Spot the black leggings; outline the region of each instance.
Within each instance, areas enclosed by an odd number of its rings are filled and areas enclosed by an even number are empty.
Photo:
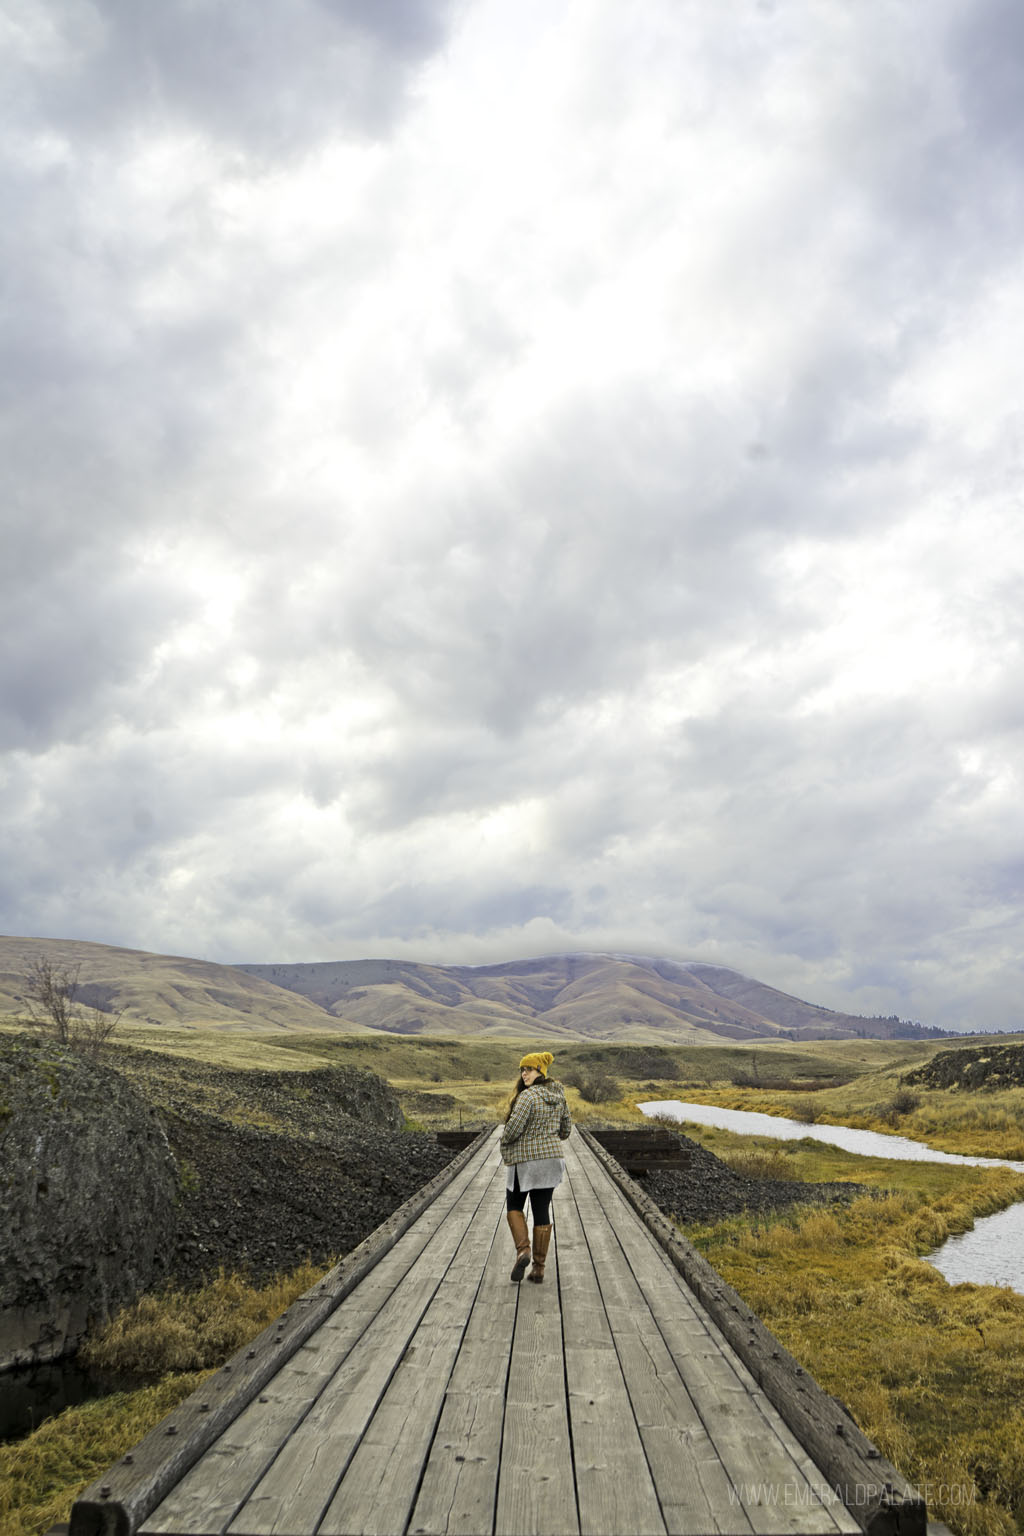
[[[550,1205],[554,1187],[535,1189],[527,1192],[519,1190],[518,1171],[514,1174],[513,1188],[506,1191],[506,1207],[508,1211],[524,1212],[527,1194],[529,1194],[534,1225],[550,1225]]]

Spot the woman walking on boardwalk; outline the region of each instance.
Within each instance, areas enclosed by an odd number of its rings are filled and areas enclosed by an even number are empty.
[[[550,1052],[533,1052],[523,1057],[500,1141],[502,1159],[507,1168],[506,1198],[507,1218],[517,1253],[510,1279],[520,1283],[532,1258],[525,1213],[526,1197],[529,1193],[533,1220],[532,1266],[528,1280],[541,1284],[551,1235],[550,1204],[554,1188],[563,1180],[564,1166],[560,1143],[569,1137],[573,1125],[562,1085],[545,1076],[554,1058]]]

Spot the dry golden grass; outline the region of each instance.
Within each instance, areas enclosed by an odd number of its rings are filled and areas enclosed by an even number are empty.
[[[728,1154],[724,1159],[733,1170],[745,1177],[783,1181],[796,1181],[799,1177],[792,1160],[777,1148],[753,1148],[746,1151],[739,1151]]]
[[[53,1525],[67,1522],[73,1501],[79,1493],[142,1438],[200,1384],[206,1372],[169,1376],[155,1385],[131,1394],[121,1393],[65,1411],[22,1441],[0,1447],[0,1536],[43,1536]]]
[[[162,1376],[156,1384],[132,1393],[120,1393],[64,1411],[21,1441],[0,1448],[0,1536],[41,1536],[55,1524],[67,1521],[72,1503],[81,1491],[171,1412],[211,1371],[271,1323],[318,1279],[323,1271],[308,1264],[256,1290],[233,1274],[222,1274],[195,1292],[169,1291],[145,1298],[123,1311],[83,1351],[88,1362],[106,1371]]]
[[[288,1275],[281,1275],[257,1290],[237,1274],[223,1272],[200,1288],[192,1291],[169,1290],[143,1296],[120,1312],[99,1334],[89,1340],[81,1352],[83,1363],[110,1373],[124,1372],[156,1376],[165,1372],[203,1370],[219,1365],[282,1314],[296,1298],[315,1285],[324,1269],[306,1263]]]
[[[1024,1178],[999,1170],[941,1171],[929,1196],[916,1187],[858,1200],[845,1210],[795,1213],[767,1220],[736,1219],[689,1232],[689,1236],[824,1388],[844,1401],[868,1436],[925,1493],[932,1519],[942,1519],[963,1536],[1017,1536],[1024,1513],[1024,1297],[997,1287],[950,1285],[919,1256],[970,1225],[973,1218],[1024,1197]],[[945,1194],[934,1193],[941,1176],[949,1182]]]

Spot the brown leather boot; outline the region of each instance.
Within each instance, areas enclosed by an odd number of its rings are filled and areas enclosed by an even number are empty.
[[[551,1224],[543,1226],[533,1226],[533,1245],[532,1250],[533,1266],[528,1276],[528,1280],[538,1284],[543,1282],[545,1265],[552,1229]]]
[[[507,1211],[507,1219],[516,1247],[516,1260],[510,1276],[510,1280],[517,1283],[521,1281],[530,1262],[530,1248],[526,1218],[524,1212],[514,1211]]]

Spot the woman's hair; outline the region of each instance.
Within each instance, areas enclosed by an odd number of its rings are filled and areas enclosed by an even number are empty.
[[[520,1072],[511,1094],[505,1117],[506,1123],[509,1118],[520,1093],[527,1087]],[[542,1073],[538,1073],[534,1083],[528,1086],[534,1086],[540,1083],[545,1083],[549,1079]]]

